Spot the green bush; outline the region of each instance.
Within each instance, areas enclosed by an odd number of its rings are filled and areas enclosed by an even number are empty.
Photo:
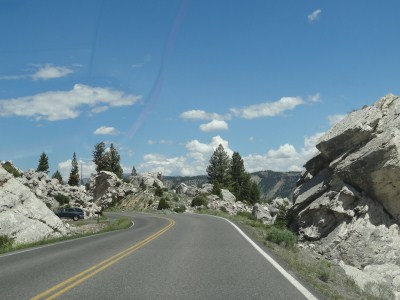
[[[321,261],[319,267],[318,273],[318,277],[321,281],[328,282],[328,281],[330,278],[330,271],[331,263],[327,261]]]
[[[207,207],[208,203],[207,199],[203,196],[199,195],[199,196],[194,197],[191,203],[191,207],[202,206]]]
[[[174,208],[174,211],[177,213],[182,213],[186,211],[186,207],[185,205],[181,205],[181,206]]]
[[[66,196],[62,194],[58,193],[58,194],[54,196],[54,198],[60,205],[61,206],[66,205],[64,204],[69,204],[70,200],[69,197]]]
[[[22,175],[23,174],[19,172],[11,163],[7,161],[8,162],[2,163],[2,167],[9,173],[13,175],[15,177],[21,177]]]
[[[221,206],[220,208],[220,212],[221,211],[225,213],[227,213],[228,212],[225,206]]]
[[[155,196],[162,197],[163,195],[163,189],[161,188],[156,184],[156,186],[154,194]]]
[[[290,249],[294,247],[297,242],[297,238],[295,234],[287,229],[283,229],[275,227],[270,227],[266,232],[266,238],[267,240],[272,242],[283,246],[286,248]]]
[[[289,220],[288,217],[288,210],[286,205],[280,205],[278,209],[278,211],[276,219],[274,224],[276,227],[283,228],[287,228]]]
[[[169,199],[164,197],[160,199],[157,209],[159,210],[168,209],[170,208],[170,206],[167,201]]]
[[[257,221],[257,218],[249,212],[241,211],[242,212],[238,212],[237,215],[237,216],[241,216],[249,219],[253,221]]]
[[[12,249],[13,239],[5,235],[0,235],[0,251],[3,250],[9,250],[11,247]]]
[[[173,196],[173,201],[178,202],[179,202],[180,199],[179,198],[176,194]]]
[[[51,209],[52,207],[51,203],[45,203],[48,208]]]

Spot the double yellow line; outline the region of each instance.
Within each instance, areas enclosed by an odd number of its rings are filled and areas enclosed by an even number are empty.
[[[167,218],[169,224],[150,236],[138,243],[115,255],[107,259],[64,281],[39,294],[30,300],[48,299],[46,300],[53,299],[65,293],[71,289],[95,275],[105,269],[114,264],[123,258],[141,248],[163,234],[171,228],[175,224],[174,220]]]

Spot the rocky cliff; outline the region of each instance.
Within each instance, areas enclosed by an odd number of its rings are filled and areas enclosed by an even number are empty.
[[[320,153],[308,161],[293,196],[294,205],[291,211],[294,217],[291,225],[298,233],[307,246],[329,259],[339,262],[346,272],[353,277],[360,286],[364,286],[370,281],[384,282],[396,292],[396,297],[400,298],[400,236],[399,232],[400,206],[400,98],[393,95],[387,95],[372,105],[351,113],[322,137],[317,146]]]
[[[12,238],[15,244],[28,243],[47,238],[62,236],[68,234],[69,230],[57,216],[40,200],[32,193],[30,189],[6,171],[0,165],[0,235],[5,235]]]

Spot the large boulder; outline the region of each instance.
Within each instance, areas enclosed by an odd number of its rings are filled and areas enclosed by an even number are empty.
[[[355,268],[366,276],[357,275],[357,278],[368,278],[386,282],[400,297],[400,235],[399,231],[400,213],[400,138],[400,98],[393,95],[387,95],[372,105],[351,113],[322,137],[317,146],[320,153],[307,162],[293,197],[294,205],[292,209],[293,221],[291,225],[299,234],[303,241],[312,242],[312,248],[329,259],[339,261],[348,274],[356,274]]]
[[[68,234],[69,230],[57,216],[40,200],[34,194],[30,189],[6,171],[0,165],[0,235],[5,235],[13,239],[15,244],[28,243],[44,239],[63,236]]]
[[[146,187],[151,187],[157,184],[160,188],[164,188],[164,185],[162,179],[162,174],[158,172],[153,172],[155,173],[147,173],[139,174],[130,177],[130,183],[138,187],[141,185],[148,186]]]

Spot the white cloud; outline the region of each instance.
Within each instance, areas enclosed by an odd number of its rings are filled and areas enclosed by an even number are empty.
[[[251,172],[262,170],[287,171],[301,171],[304,165],[307,161],[309,159],[319,151],[315,147],[321,137],[325,133],[317,133],[312,136],[304,138],[304,146],[297,150],[293,145],[287,144],[282,145],[277,149],[269,149],[266,154],[262,155],[258,154],[253,154],[243,157],[245,164],[247,170]]]
[[[348,115],[344,114],[337,114],[335,115],[330,115],[327,117],[329,124],[331,127],[335,125],[345,118]]]
[[[91,114],[97,114],[108,110],[110,108],[107,106],[96,106],[98,107],[93,107],[95,108],[91,109]]]
[[[309,21],[312,22],[313,22],[319,19],[321,15],[322,11],[321,9],[318,9],[314,11],[307,16]]]
[[[157,171],[161,172],[165,175],[172,175],[191,176],[205,174],[211,156],[217,147],[222,144],[226,152],[231,156],[233,152],[229,147],[228,141],[216,135],[209,143],[203,143],[198,140],[193,140],[186,143],[187,154],[183,156],[169,157],[159,154],[153,153],[144,155],[144,162],[137,167],[140,172],[152,172]],[[289,144],[284,144],[275,149],[270,149],[264,154],[251,154],[243,157],[246,168],[249,172],[264,170],[285,171],[301,171],[305,162],[319,151],[314,147],[324,133],[317,133],[309,137],[305,137],[303,146],[299,149]]]
[[[97,128],[94,132],[95,135],[115,135],[119,134],[119,132],[116,128],[112,127],[100,126],[102,127]]]
[[[217,120],[221,121],[230,119],[230,115],[223,116],[219,114],[215,113],[208,113],[202,110],[191,110],[189,111],[188,111],[181,113],[180,118],[184,119],[197,120]]]
[[[228,124],[224,121],[216,120],[214,120],[210,122],[205,124],[201,124],[200,126],[200,130],[203,131],[207,132],[221,130],[228,130]]]
[[[45,80],[63,77],[65,77],[74,72],[71,68],[64,66],[55,66],[51,64],[46,64],[44,65],[35,65],[38,69],[35,73],[31,74],[16,75],[12,75],[0,76],[0,80],[17,80],[21,79],[30,78],[34,80]]]
[[[222,144],[226,152],[231,156],[233,152],[229,147],[228,141],[224,140],[220,136],[214,136],[208,145],[197,140],[193,140],[186,143],[187,154],[185,156],[173,157],[169,157],[159,154],[151,153],[144,156],[144,162],[137,167],[140,172],[153,172],[157,171],[161,172],[165,175],[172,175],[170,174],[185,176],[189,176],[205,174],[207,165],[212,154],[219,145]]]
[[[267,102],[259,104],[253,105],[239,109],[235,108],[230,109],[231,112],[237,116],[246,119],[251,119],[259,117],[270,117],[278,115],[282,113],[287,110],[293,110],[297,105],[305,104],[301,97],[284,97],[279,100],[275,102]]]
[[[72,90],[68,91],[50,91],[30,96],[8,99],[0,99],[0,116],[18,116],[33,117],[37,120],[45,119],[51,121],[70,119],[77,118],[80,114],[82,108],[86,106],[93,107],[101,104],[105,104],[111,107],[127,106],[132,105],[138,101],[141,97],[136,95],[126,95],[122,92],[107,88],[93,87],[81,84],[75,84]]]
[[[79,176],[81,176],[81,168],[82,170],[82,178],[86,178],[90,177],[91,174],[95,174],[96,172],[96,165],[91,161],[83,161],[78,159]],[[63,178],[64,182],[67,182],[69,178],[69,175],[71,171],[71,165],[72,161],[73,160],[69,159],[68,160],[58,163],[58,169],[60,172]]]
[[[40,69],[35,73],[31,76],[33,80],[45,80],[57,78],[64,77],[74,72],[73,71],[73,70],[67,67],[63,66],[54,66],[50,64],[46,64],[46,65],[40,67]]]
[[[319,92],[315,93],[317,94],[311,95],[309,96],[309,100],[312,102],[321,102],[321,96]]]

